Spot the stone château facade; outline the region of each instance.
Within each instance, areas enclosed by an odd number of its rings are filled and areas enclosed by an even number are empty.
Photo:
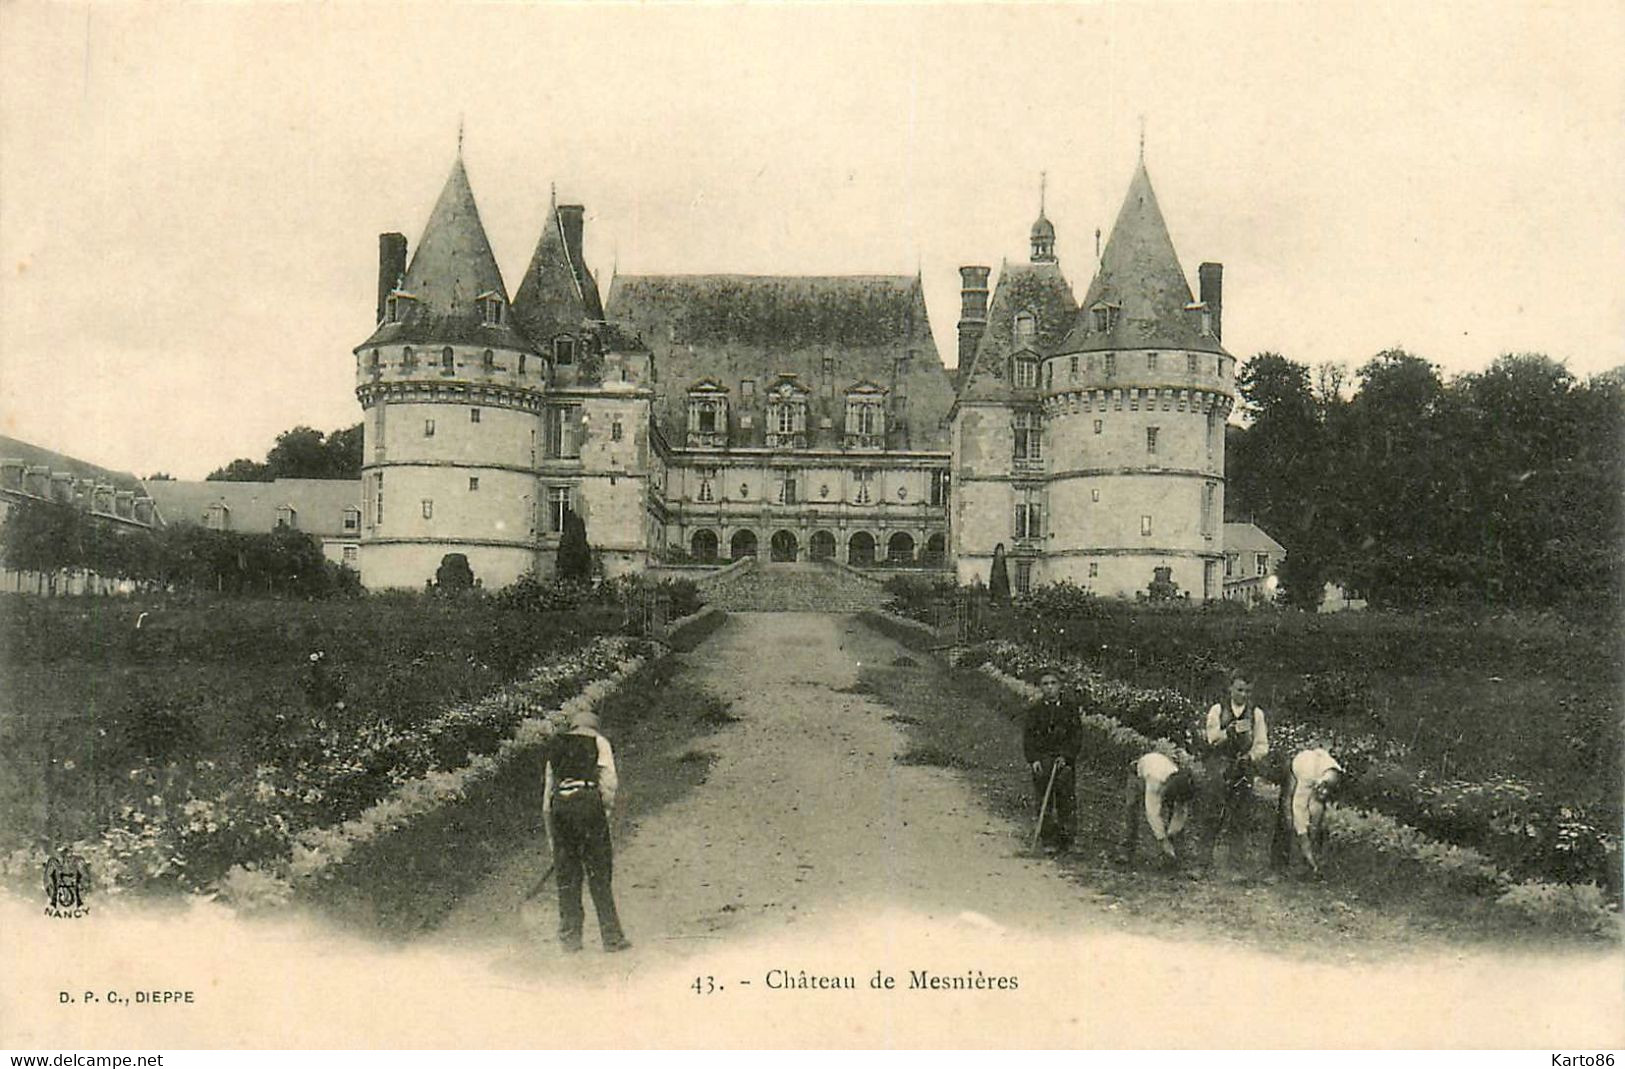
[[[964,267],[957,380],[942,366],[917,276],[616,276],[604,301],[582,255],[583,207],[554,204],[511,305],[459,157],[410,261],[403,235],[382,235],[375,332],[355,350],[358,397],[366,414],[360,568],[367,587],[422,587],[447,553],[463,553],[488,589],[552,567],[566,511],[580,513],[606,574],[622,574],[667,561],[717,562],[741,557],[941,566],[985,581],[998,544],[1012,557],[1017,585],[1068,577],[1108,595],[1144,591],[1159,567],[1194,596],[1219,597],[1224,420],[1234,394],[1234,362],[1219,345],[1218,266],[1203,265],[1203,302],[1193,302],[1141,163],[1085,301],[1079,306],[1054,254],[1055,229],[1042,212],[1033,227],[1031,262],[1004,266],[990,295],[988,267]]]

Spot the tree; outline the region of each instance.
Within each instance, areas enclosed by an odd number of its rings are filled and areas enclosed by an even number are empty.
[[[1312,387],[1309,368],[1271,351],[1249,358],[1237,376],[1248,427],[1227,440],[1230,490],[1237,515],[1247,515],[1284,544],[1290,566],[1279,575],[1288,604],[1317,605],[1337,547],[1337,528],[1328,509],[1335,465],[1329,446],[1326,421],[1327,408],[1340,403],[1341,384],[1335,371],[1323,364],[1320,376],[1323,396],[1318,399]]]
[[[587,537],[584,520],[572,509],[567,509],[557,554],[556,573],[560,580],[586,582],[590,580],[591,570],[591,553]]]
[[[990,573],[989,586],[989,597],[992,602],[999,605],[1008,605],[1011,600],[1011,591],[1006,558],[1003,543],[998,543],[995,547]]]
[[[206,476],[206,480],[214,481],[263,482],[271,480],[269,465],[244,458],[238,458],[222,468],[216,469]]]
[[[278,478],[359,479],[362,465],[363,424],[358,423],[326,434],[303,424],[279,434],[263,463],[241,458],[211,473],[207,479],[221,481],[271,481]]]

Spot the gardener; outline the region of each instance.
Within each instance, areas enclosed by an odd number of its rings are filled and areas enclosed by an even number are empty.
[[[1208,711],[1205,725],[1206,759],[1204,763],[1204,814],[1208,823],[1207,865],[1212,866],[1220,837],[1228,832],[1232,867],[1245,856],[1245,845],[1253,801],[1252,779],[1264,771],[1263,762],[1269,751],[1267,723],[1263,710],[1251,703],[1252,684],[1246,673],[1239,670],[1231,675],[1228,700],[1214,704]]]
[[[1062,706],[1059,677],[1053,670],[1045,669],[1040,676],[1041,699],[1025,709],[1023,724],[1023,752],[1032,776],[1035,810],[1039,824],[1038,837],[1047,853],[1059,853],[1070,847],[1075,829],[1075,765],[1082,748],[1082,728],[1077,714]]]
[[[1277,817],[1271,852],[1272,867],[1290,873],[1299,857],[1317,877],[1321,873],[1320,860],[1325,834],[1325,806],[1328,798],[1342,780],[1343,768],[1324,747],[1299,751],[1288,765],[1278,804]]]
[[[621,928],[612,892],[612,846],[609,821],[618,784],[613,752],[609,742],[599,731],[598,716],[589,711],[576,714],[571,729],[554,737],[546,744],[543,813],[555,865],[560,917],[559,941],[567,953],[582,950],[584,912],[582,898],[583,873],[592,897],[604,951],[621,951],[631,946]]]
[[[1180,839],[1189,819],[1190,804],[1196,794],[1195,778],[1163,753],[1153,751],[1145,754],[1131,765],[1124,793],[1124,835],[1119,860],[1130,865],[1135,859],[1140,825],[1148,825],[1166,863],[1178,862],[1175,841]]]

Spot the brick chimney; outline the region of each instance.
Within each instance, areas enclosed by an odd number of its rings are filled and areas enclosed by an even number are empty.
[[[1206,262],[1199,265],[1199,301],[1207,306],[1213,335],[1216,340],[1222,341],[1222,287],[1223,265],[1218,263]]]
[[[397,286],[405,272],[407,264],[407,240],[403,234],[390,232],[379,235],[379,265],[376,315],[375,322],[383,322],[385,315],[387,297]]]
[[[989,296],[988,283],[992,268],[985,266],[961,266],[960,271],[962,282],[962,305],[961,318],[958,324],[958,372],[962,376],[968,372],[978,344],[986,328]]]
[[[562,235],[573,264],[579,268],[583,263],[582,246],[584,219],[584,206],[579,204],[562,204],[557,206]]]

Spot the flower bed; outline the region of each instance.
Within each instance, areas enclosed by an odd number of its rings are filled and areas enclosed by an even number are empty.
[[[601,680],[624,673],[648,650],[648,644],[624,638],[599,638],[547,662],[519,682],[479,700],[457,705],[409,726],[371,715],[352,719],[342,700],[312,714],[305,723],[288,723],[263,742],[265,759],[246,778],[209,760],[134,768],[128,774],[138,793],[118,808],[113,825],[96,839],[76,841],[69,849],[84,860],[92,878],[102,889],[207,890],[234,868],[273,867],[298,860],[330,840],[331,828],[374,834],[437,800],[456,795],[468,775],[482,774],[515,738],[528,738],[541,710],[579,695],[602,696]],[[6,856],[2,869],[7,882],[35,883],[45,856],[40,848],[24,848]]]
[[[1277,716],[1270,725],[1274,753],[1279,756],[1317,745],[1329,748],[1352,773],[1344,797],[1351,803],[1386,815],[1399,825],[1491,857],[1497,865],[1519,878],[1602,885],[1617,897],[1620,859],[1620,838],[1602,829],[1600,819],[1576,806],[1566,806],[1542,797],[1527,785],[1509,779],[1480,784],[1411,773],[1399,763],[1409,756],[1405,745],[1367,733],[1347,733],[1319,725],[1305,725]],[[1197,747],[1202,710],[1178,692],[1134,687],[1104,677],[1074,661],[1050,661],[1019,644],[999,640],[968,650],[958,663],[969,668],[988,663],[1007,675],[1028,676],[1047,665],[1057,671],[1066,697],[1083,713],[1104,716],[1145,736]]]
[[[1327,809],[1327,833],[1335,839],[1423,865],[1451,883],[1477,892],[1492,891],[1498,904],[1533,922],[1551,921],[1616,935],[1620,929],[1615,900],[1595,884],[1569,884],[1535,880],[1517,880],[1476,850],[1437,841],[1387,815],[1332,804]],[[1080,719],[1086,732],[1093,736],[1096,749],[1111,748],[1123,766],[1152,749],[1165,754],[1185,768],[1195,768],[1195,756],[1166,739],[1152,738],[1105,715],[1081,712]],[[1026,701],[1037,700],[1042,691],[998,666],[999,654],[1018,657],[1026,652],[1017,648],[992,651],[989,659],[976,652],[955,661],[961,667],[973,666]],[[1066,667],[1050,664],[1059,676],[1066,673]]]

